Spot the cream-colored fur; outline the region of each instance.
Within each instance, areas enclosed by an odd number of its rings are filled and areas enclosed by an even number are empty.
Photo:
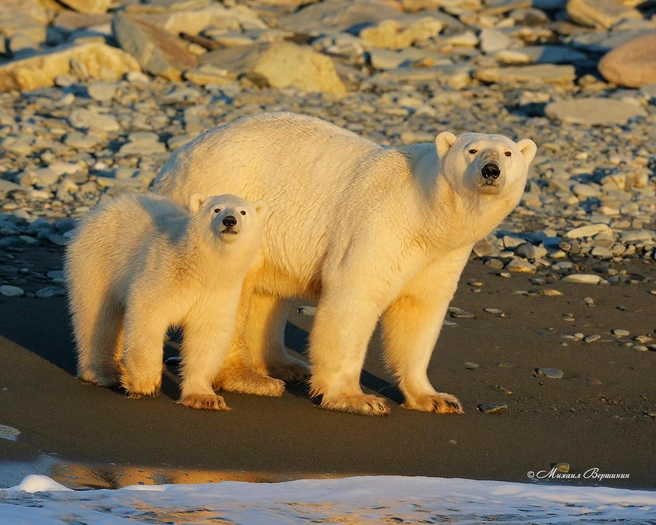
[[[386,148],[319,119],[287,113],[251,116],[208,132],[176,151],[156,178],[156,191],[184,205],[193,192],[234,192],[251,199],[265,198],[273,211],[264,231],[262,253],[246,281],[230,355],[216,383],[227,389],[273,395],[282,393],[282,384],[270,384],[262,375],[271,374],[283,379],[298,379],[305,372],[301,364],[285,352],[282,335],[290,297],[318,298],[318,308],[310,338],[311,392],[322,396],[323,407],[366,414],[386,414],[390,408],[384,399],[362,393],[359,380],[369,340],[381,316],[387,363],[398,378],[407,408],[444,413],[463,411],[457,398],[434,390],[427,378],[427,366],[448,307],[473,244],[488,234],[519,203],[536,146],[530,139],[517,142],[498,135],[440,133],[435,142],[397,149]],[[495,162],[501,175],[488,185],[481,173],[484,164]]]
[[[212,382],[220,368],[231,341],[243,280],[260,247],[264,223],[268,215],[268,205],[263,200],[253,203],[231,194],[207,198],[196,192],[185,200],[191,212],[158,195],[125,195],[100,206],[82,221],[67,251],[65,267],[78,356],[78,374],[81,379],[103,386],[115,386],[120,382],[132,397],[155,395],[160,389],[162,374],[163,341],[168,328],[173,325],[183,326],[181,403],[189,407],[216,410],[227,409],[222,397],[213,393]]]

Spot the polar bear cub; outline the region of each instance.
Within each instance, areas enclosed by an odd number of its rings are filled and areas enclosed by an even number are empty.
[[[457,136],[445,130],[431,142],[398,148],[383,146],[319,119],[284,112],[251,116],[211,130],[175,151],[154,182],[156,191],[184,205],[192,192],[238,193],[247,198],[265,198],[277,220],[267,223],[260,256],[246,281],[231,350],[215,385],[242,392],[280,394],[284,385],[272,383],[270,375],[284,380],[297,379],[306,373],[304,366],[285,351],[283,336],[290,298],[303,297],[319,300],[310,338],[309,352],[312,368],[311,391],[322,398],[322,407],[364,414],[387,414],[390,409],[386,399],[362,393],[359,381],[369,342],[379,319],[387,364],[397,378],[407,408],[438,413],[461,413],[463,407],[455,396],[434,389],[426,371],[447,310],[474,243],[492,231],[520,201],[537,145],[529,138],[516,142],[502,135],[467,133]]]
[[[226,403],[212,390],[212,381],[218,373],[231,340],[244,277],[257,256],[269,208],[265,201],[250,202],[234,195],[221,195],[207,198],[197,192],[188,199],[189,212],[169,200],[157,195],[124,195],[99,207],[83,220],[67,250],[65,268],[78,357],[78,375],[83,380],[103,386],[123,385],[131,397],[152,396],[160,390],[162,375],[163,341],[167,330],[171,325],[183,326],[181,398],[179,402],[187,407],[212,410],[226,410]]]

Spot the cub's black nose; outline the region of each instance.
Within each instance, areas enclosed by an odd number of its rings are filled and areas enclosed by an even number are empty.
[[[231,215],[227,215],[222,221],[225,226],[229,228],[234,227],[237,223],[237,221],[235,217]]]
[[[497,164],[491,163],[487,163],[482,169],[481,173],[482,177],[488,180],[494,180],[498,178],[500,174],[500,170]]]

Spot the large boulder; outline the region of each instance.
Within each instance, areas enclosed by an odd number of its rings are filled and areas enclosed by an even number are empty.
[[[612,50],[603,57],[598,66],[600,72],[607,81],[626,87],[636,88],[651,84],[656,84],[656,32],[630,41]]]
[[[290,42],[275,42],[236,47],[213,51],[201,57],[200,62],[224,69],[236,75],[244,74],[255,81],[276,88],[282,88],[291,86],[306,92],[327,92],[342,94],[346,92],[345,87],[337,73],[331,58],[316,52],[310,48],[297,45]]]
[[[90,78],[102,78],[109,75],[120,76],[129,71],[140,71],[139,63],[130,55],[119,49],[97,42],[75,45],[68,45],[55,48],[51,52],[35,55],[25,59],[10,62],[0,67],[0,92],[15,90],[33,90],[38,88],[52,86],[56,77],[60,75],[69,74],[75,67],[84,69]]]
[[[138,19],[133,18],[119,11],[112,20],[112,28],[114,36],[122,49],[135,57],[144,70],[150,73],[171,80],[180,81],[183,72],[194,67],[197,63],[196,57],[187,51],[185,43],[181,39],[167,31]]]

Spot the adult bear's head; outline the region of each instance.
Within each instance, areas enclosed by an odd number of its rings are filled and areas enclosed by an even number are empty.
[[[523,192],[529,167],[537,151],[535,143],[529,139],[523,139],[516,143],[507,137],[499,135],[467,133],[457,136],[449,132],[441,132],[436,139],[436,147],[441,166],[441,171],[453,188],[458,192],[471,191],[485,195],[505,194]]]

